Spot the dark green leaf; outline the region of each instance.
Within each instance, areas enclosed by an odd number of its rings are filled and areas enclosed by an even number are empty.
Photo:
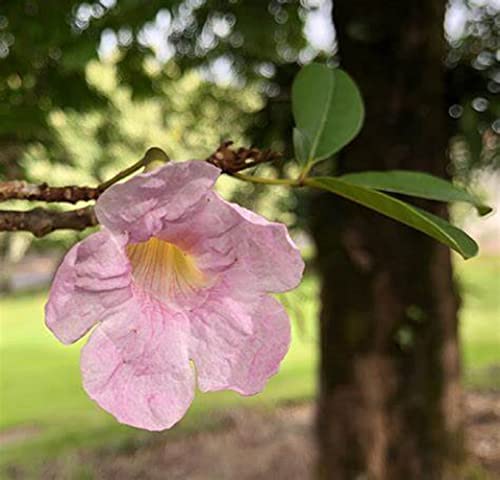
[[[350,183],[342,179],[331,177],[311,177],[306,180],[306,185],[329,191],[374,210],[422,232],[455,250],[465,258],[470,258],[477,254],[478,247],[474,240],[464,232],[442,219],[388,195],[366,187]]]
[[[308,157],[308,152],[309,148],[307,139],[301,131],[294,127],[293,132],[293,141],[294,147],[295,157],[299,162],[299,163],[303,164],[307,163]]]
[[[476,197],[465,190],[454,185],[450,182],[441,178],[422,172],[398,170],[390,171],[369,171],[344,175],[339,178],[354,184],[379,190],[446,202],[462,201],[473,204],[477,208],[479,215],[485,215],[491,212],[491,207],[485,205]]]
[[[342,69],[332,69],[324,65],[314,63],[304,67],[297,76],[292,86],[292,104],[293,114],[298,128],[305,137],[310,140],[307,154],[309,160],[320,160],[328,157],[338,151],[355,137],[361,128],[364,116],[364,109],[362,100],[359,90],[351,78]]]

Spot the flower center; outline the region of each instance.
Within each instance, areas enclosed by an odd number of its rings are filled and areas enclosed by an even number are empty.
[[[171,243],[153,237],[147,241],[126,246],[127,254],[130,260],[132,268],[132,274],[136,283],[146,291],[161,300],[171,300],[175,298],[184,297],[208,285],[209,279],[197,266],[193,257],[189,255]]]

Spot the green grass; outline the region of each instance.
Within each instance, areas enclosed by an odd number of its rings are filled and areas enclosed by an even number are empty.
[[[500,389],[500,257],[480,257],[465,261],[457,261],[455,270],[457,275],[460,290],[463,300],[460,317],[461,323],[460,327],[465,377],[465,382],[468,386]]]
[[[33,462],[70,449],[83,446],[122,444],[145,435],[138,430],[118,424],[113,418],[94,404],[83,391],[80,381],[79,362],[79,352],[86,339],[73,346],[61,346],[43,324],[43,308],[46,298],[46,292],[0,299],[0,430],[14,436],[19,432],[19,441],[11,441],[0,447],[0,463],[25,462],[27,454]],[[298,320],[294,323],[292,347],[278,374],[269,383],[264,394],[253,397],[243,397],[231,392],[204,394],[198,392],[196,399],[187,416],[172,432],[209,427],[213,424],[211,413],[235,405],[250,405],[272,406],[278,401],[310,398],[314,393],[315,386],[316,342],[312,325],[306,325],[304,320]],[[298,319],[315,319],[315,304],[314,300],[316,285],[314,279],[307,279],[299,290],[284,296],[284,300],[294,311],[300,303],[300,312],[294,312]]]
[[[79,367],[79,351],[84,342],[69,347],[59,344],[45,328],[43,322],[43,306],[46,296],[45,292],[0,299],[0,428],[4,435],[19,436],[0,447],[1,463],[25,462],[28,457],[35,465],[38,460],[76,448],[104,445],[118,448],[152,435],[119,424],[109,415],[97,407],[81,389]],[[217,411],[234,406],[255,406],[272,407],[276,402],[300,400],[313,397],[315,391],[316,343],[315,324],[317,281],[308,277],[297,291],[287,295],[284,299],[294,319],[292,348],[279,373],[270,381],[263,394],[253,397],[242,397],[228,392],[208,394],[199,393],[187,417],[167,435],[175,435],[190,430],[217,426]],[[457,270],[464,299],[461,315],[461,326],[466,380],[469,385],[491,386],[492,377],[481,375],[489,366],[500,363],[500,302],[499,298],[500,258],[482,258],[464,262],[457,262]]]

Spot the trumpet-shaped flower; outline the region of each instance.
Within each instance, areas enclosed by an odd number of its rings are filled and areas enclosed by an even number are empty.
[[[84,388],[91,398],[121,422],[150,430],[160,430],[171,427],[184,415],[192,401],[196,382],[202,392],[230,389],[247,396],[261,391],[269,377],[276,373],[289,346],[290,336],[289,321],[283,307],[269,294],[293,288],[300,282],[304,262],[283,225],[271,222],[237,205],[227,202],[212,190],[221,170],[205,162],[189,161],[181,163],[170,163],[154,171],[136,176],[127,182],[112,186],[97,201],[95,212],[103,228],[74,246],[66,255],[56,274],[46,308],[46,323],[59,340],[66,344],[74,342],[94,328],[81,354],[81,368]]]

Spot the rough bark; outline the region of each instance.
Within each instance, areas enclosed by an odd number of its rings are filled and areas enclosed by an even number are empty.
[[[462,451],[461,400],[459,378],[459,352],[457,338],[457,317],[458,299],[453,285],[450,254],[446,248],[418,233],[376,214],[341,200],[333,200],[331,195],[319,195],[315,202],[311,224],[317,246],[322,287],[320,393],[317,423],[320,447],[320,477],[325,479],[428,480],[445,478],[445,467],[458,461]],[[340,45],[341,63],[359,83],[366,102],[366,123],[361,135],[343,154],[339,161],[340,171],[396,168],[421,170],[444,176],[446,163],[447,129],[442,61],[444,45],[442,27],[445,4],[443,0],[384,1],[380,0],[341,0],[334,3],[334,16]],[[421,205],[441,215],[447,213],[442,205],[426,203]]]
[[[11,210],[0,210],[0,231],[12,232],[23,231],[31,232],[35,237],[42,237],[56,230],[65,229],[76,230],[80,231],[92,226],[98,225],[98,221],[93,207],[90,206],[68,211],[61,211],[45,209],[40,207],[25,211]]]
[[[85,201],[96,200],[101,192],[98,188],[81,186],[50,187],[47,183],[37,184],[33,184],[20,180],[12,180],[14,181],[0,182],[0,202],[13,199],[20,200],[34,200],[48,202],[59,202],[76,203],[80,201]]]

